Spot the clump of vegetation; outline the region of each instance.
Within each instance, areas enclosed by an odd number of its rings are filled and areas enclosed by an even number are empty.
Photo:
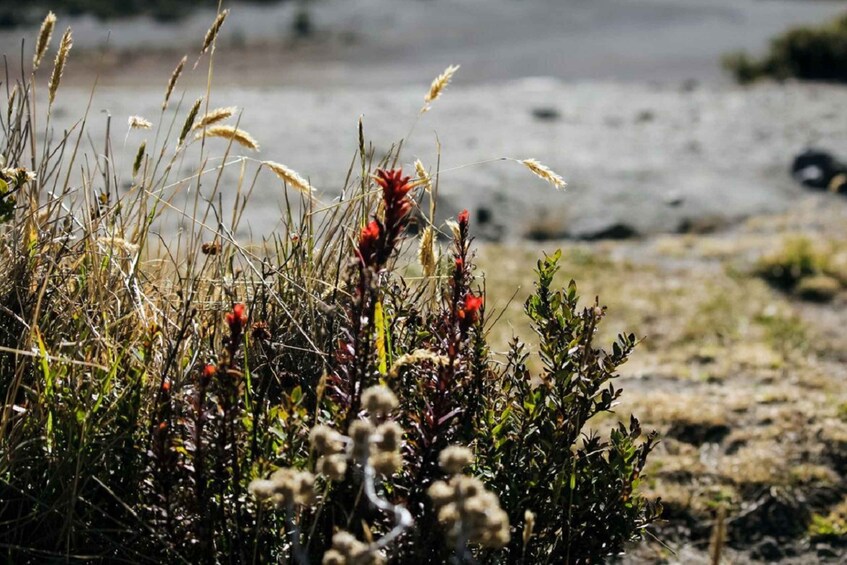
[[[838,543],[843,543],[847,537],[847,498],[830,510],[830,513],[826,515],[817,514],[813,515],[811,524],[809,528],[809,535],[813,541],[834,541]]]
[[[802,26],[791,29],[773,39],[768,53],[758,60],[743,52],[732,53],[724,57],[722,65],[741,83],[748,83],[761,78],[773,78],[779,80],[794,78],[808,80],[847,82],[847,14],[820,26]]]
[[[844,273],[833,260],[833,250],[824,251],[807,237],[789,237],[784,240],[781,249],[762,258],[756,268],[756,272],[766,281],[775,287],[788,292],[792,292],[801,298],[814,301],[828,301],[844,289],[845,280]]]
[[[50,135],[50,116],[72,46],[70,31],[61,40],[44,105],[34,103],[56,18],[49,17],[42,28],[31,75],[10,87],[2,124],[2,221],[0,227],[0,551],[6,561],[93,559],[135,562],[322,562],[326,564],[464,562],[597,562],[620,552],[657,518],[661,508],[637,489],[656,437],[643,437],[636,418],[600,434],[589,427],[621,397],[613,382],[637,343],[633,335],[620,335],[607,351],[593,343],[606,311],[596,302],[581,307],[574,282],[561,291],[553,286],[559,253],[538,262],[538,286],[524,308],[539,337],[540,375],[527,369],[528,349],[515,340],[505,363],[498,363],[489,346],[484,287],[476,274],[469,213],[463,211],[445,226],[434,226],[439,176],[418,163],[415,180],[394,166],[400,149],[379,157],[369,148],[361,121],[357,157],[342,195],[326,203],[305,178],[283,164],[236,154],[256,151],[259,143],[239,127],[223,124],[236,110],[209,107],[210,92],[186,108],[172,102],[185,59],[168,82],[159,122],[130,116],[128,138],[139,144],[130,171],[120,171],[110,153],[83,158],[84,119],[62,135]],[[280,232],[247,248],[232,236],[248,213],[248,196],[262,179],[282,183],[288,205]],[[190,189],[187,229],[176,242],[156,248],[154,234],[179,194]],[[432,83],[422,114],[440,97],[458,67],[452,67]],[[418,242],[406,237],[415,207],[429,210]],[[559,188],[562,178],[533,160],[519,162]],[[221,12],[203,42],[203,53],[213,44],[226,16]],[[403,277],[404,266],[417,254],[424,277]],[[231,212],[220,207],[222,185],[239,196]],[[175,173],[194,157],[198,164],[193,174]],[[223,143],[222,159],[209,158],[209,147]],[[451,241],[449,250],[438,250],[438,231]],[[34,135],[35,124],[47,124],[43,137]],[[152,140],[135,138],[157,130]]]

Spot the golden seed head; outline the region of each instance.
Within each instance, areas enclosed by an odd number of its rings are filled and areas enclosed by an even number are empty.
[[[288,468],[282,468],[273,473],[269,481],[273,496],[269,498],[278,504],[284,503],[309,505],[314,499],[314,477],[311,473]],[[266,494],[268,487],[266,483],[254,481],[259,492]]]
[[[432,180],[429,174],[421,161],[417,159],[414,164],[417,175],[419,179],[422,183],[425,188],[426,192],[431,193],[432,191]]]
[[[248,132],[230,125],[214,125],[200,131],[195,135],[195,139],[200,139],[204,137],[217,137],[232,140],[247,148],[255,151],[259,151],[259,144]]]
[[[152,129],[152,122],[140,116],[134,115],[128,117],[128,126],[132,129]]]
[[[36,44],[35,53],[33,59],[33,71],[39,67],[44,55],[48,48],[55,27],[56,17],[52,11],[49,11],[42,23]]]
[[[426,492],[436,507],[440,507],[455,500],[455,492],[454,488],[444,481],[435,481]]]
[[[382,417],[386,415],[398,406],[398,400],[392,391],[386,387],[382,386],[372,386],[365,390],[362,395],[362,403],[366,410],[373,416]]]
[[[439,455],[439,464],[444,471],[450,474],[460,474],[464,468],[473,462],[473,454],[471,450],[466,447],[457,445],[446,447]]]
[[[423,230],[421,235],[418,256],[425,277],[430,277],[435,274],[438,260],[435,245],[434,230],[432,226],[426,226]]]
[[[257,500],[262,501],[269,500],[275,492],[275,485],[274,481],[263,479],[255,479],[250,482],[248,489],[249,491]]]
[[[446,70],[435,78],[431,84],[430,88],[424,99],[425,104],[421,110],[422,113],[429,111],[432,102],[439,98],[451,81],[453,76],[460,67],[457,65],[449,65]]]
[[[187,60],[187,56],[183,56],[181,60],[175,68],[169,80],[166,90],[164,100],[162,106],[163,111],[167,109],[169,100],[178,80],[182,73]]]
[[[200,52],[201,55],[206,52],[215,40],[230,10],[223,10],[217,14],[216,18],[205,35],[203,45]]]
[[[194,126],[194,129],[200,129],[209,126],[227,119],[233,115],[238,111],[238,107],[233,106],[227,107],[217,108],[203,115]]]
[[[455,488],[458,497],[465,499],[469,499],[484,491],[484,486],[480,480],[471,476],[457,475],[451,480],[450,484]]]
[[[353,456],[356,461],[366,460],[370,453],[370,439],[374,431],[373,425],[368,420],[356,420],[350,424],[349,434],[353,441]]]
[[[332,546],[343,553],[350,553],[355,548],[362,544],[352,534],[346,531],[339,531],[332,537]]]
[[[191,130],[195,121],[201,104],[203,99],[201,98],[196,99],[189,112],[183,125],[178,141],[178,145],[182,146],[188,134]]]
[[[567,184],[562,177],[555,173],[551,169],[534,159],[527,159],[519,161],[534,174],[543,180],[551,184],[558,189],[562,189],[566,188]]]
[[[310,435],[310,440],[312,448],[320,455],[338,453],[343,450],[343,446],[340,440],[340,434],[328,426],[324,425],[318,425],[312,428]]]
[[[402,427],[396,422],[392,421],[387,421],[377,427],[376,434],[381,437],[376,444],[377,448],[383,451],[390,452],[396,452],[400,450],[403,433]]]
[[[49,104],[52,106],[60,83],[70,50],[73,44],[71,27],[68,27],[62,36],[50,80],[48,86],[48,92]]]
[[[437,517],[438,521],[446,526],[449,531],[461,518],[456,503],[452,502],[445,505],[438,510]]]
[[[323,554],[322,561],[322,565],[347,565],[348,561],[340,552],[334,549],[330,549]]]
[[[340,481],[344,479],[347,468],[347,462],[346,457],[342,454],[335,454],[333,455],[326,455],[319,458],[316,466],[317,472],[325,476],[331,481]]]
[[[427,361],[431,362],[434,366],[446,366],[449,362],[449,358],[443,355],[437,354],[430,350],[426,349],[418,349],[409,354],[405,354],[397,358],[392,365],[389,371],[389,376],[395,378],[399,375],[399,371],[404,367]]]
[[[390,452],[384,451],[373,455],[370,459],[370,463],[377,472],[385,476],[390,476],[402,469],[403,463],[403,459],[399,452],[395,451]]]
[[[452,234],[454,239],[458,240],[461,236],[461,230],[457,222],[453,220],[447,220],[445,223]]]
[[[279,163],[271,161],[264,161],[262,164],[270,169],[282,180],[289,186],[302,193],[310,194],[314,190],[308,181],[291,168]]]

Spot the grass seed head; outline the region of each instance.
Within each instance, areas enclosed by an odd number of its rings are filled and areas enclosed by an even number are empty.
[[[183,56],[181,60],[172,73],[169,80],[166,90],[164,100],[162,106],[162,111],[166,110],[172,93],[178,80],[182,73],[188,57]]]
[[[198,132],[195,136],[195,139],[200,139],[203,137],[217,137],[231,140],[236,142],[244,147],[255,151],[259,151],[259,144],[248,132],[230,125],[214,125]]]
[[[425,277],[431,277],[435,274],[437,265],[437,253],[435,249],[435,245],[434,230],[432,226],[426,226],[422,232],[420,241],[418,257]]]
[[[464,468],[473,462],[473,454],[471,450],[466,447],[457,445],[446,447],[439,455],[439,465],[444,471],[450,474],[460,474]]]
[[[188,114],[180,134],[178,141],[178,145],[182,145],[184,142],[188,134],[191,130],[196,119],[202,99],[202,97],[196,100]]]
[[[206,52],[215,40],[230,10],[224,10],[219,13],[207,32],[200,53],[201,55]]]
[[[307,194],[313,193],[314,189],[305,178],[292,169],[280,163],[272,161],[264,161],[263,164],[276,174],[282,180],[288,185],[300,192]]]
[[[133,115],[128,118],[128,126],[132,129],[151,129],[153,124],[148,120],[140,116]]]
[[[33,59],[33,71],[39,67],[44,55],[48,48],[55,27],[56,17],[54,13],[50,11],[43,21],[41,26],[36,44],[35,53]]]
[[[62,36],[49,83],[48,88],[49,103],[52,105],[61,80],[70,50],[73,44],[72,31],[69,26]]]
[[[146,140],[141,143],[139,147],[133,162],[132,175],[134,177],[137,175],[141,167],[146,151]]]
[[[534,159],[527,159],[519,161],[534,174],[543,180],[551,184],[558,189],[564,189],[567,185],[563,178],[546,166]]]
[[[419,180],[424,187],[427,193],[432,193],[432,180],[429,174],[422,163],[419,159],[415,161],[414,166]]]
[[[195,125],[193,129],[200,129],[217,123],[227,119],[233,115],[238,109],[234,106],[228,107],[217,108],[207,113],[200,118]]]
[[[446,70],[435,78],[431,84],[430,88],[424,99],[425,103],[421,110],[421,114],[430,110],[432,102],[439,98],[449,84],[457,70],[461,67],[457,65],[449,65]]]

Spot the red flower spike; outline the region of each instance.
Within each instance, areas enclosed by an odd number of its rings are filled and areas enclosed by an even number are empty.
[[[402,175],[402,169],[395,169],[391,170],[377,169],[375,181],[383,190],[383,196],[386,203],[393,202],[398,202],[404,198],[413,187],[409,182],[410,177]]]
[[[455,265],[456,271],[462,271],[464,264],[463,260],[461,257],[457,257],[455,261]]]
[[[482,308],[484,300],[483,296],[476,296],[469,292],[465,297],[463,302],[463,306],[459,308],[457,315],[465,329],[479,320],[480,309]]]
[[[246,312],[246,306],[242,303],[238,303],[233,306],[233,310],[225,315],[225,319],[231,331],[240,331],[247,323],[248,318]]]
[[[463,209],[458,215],[458,220],[459,224],[466,225],[469,223],[469,213],[467,209]]]
[[[171,385],[170,381],[166,380],[162,383],[162,389],[164,393],[169,393],[171,386]]]

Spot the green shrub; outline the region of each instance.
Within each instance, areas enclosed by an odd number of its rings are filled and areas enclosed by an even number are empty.
[[[812,27],[799,27],[789,30],[773,39],[767,54],[760,59],[754,59],[743,53],[733,53],[724,57],[723,62],[725,68],[733,74],[737,81],[745,83],[765,77],[781,80],[792,78],[843,82],[847,81],[847,16],[842,16],[824,25]]]

